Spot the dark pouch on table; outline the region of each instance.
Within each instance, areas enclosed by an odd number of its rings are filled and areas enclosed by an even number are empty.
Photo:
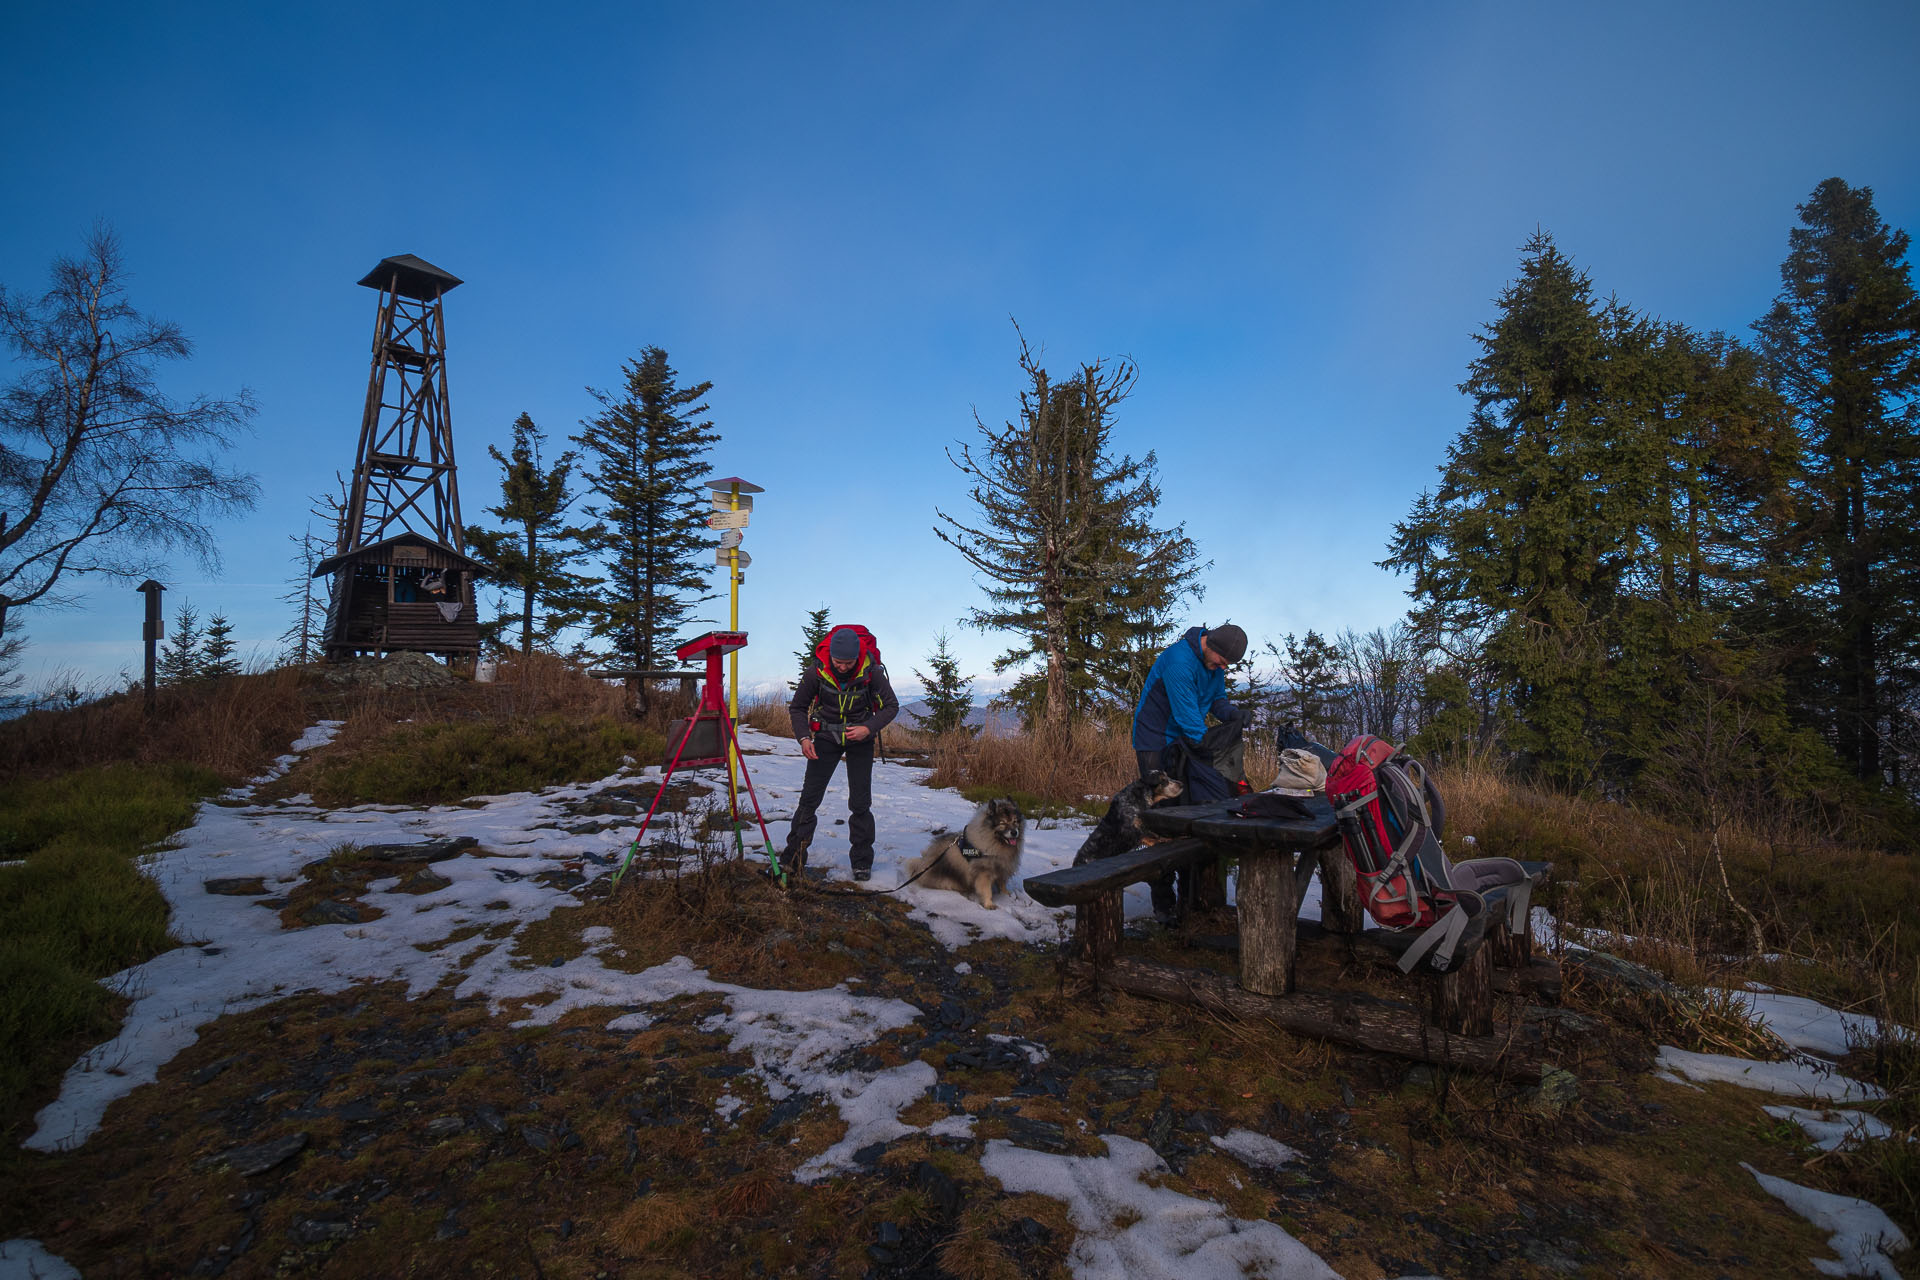
[[[1313,812],[1293,797],[1268,793],[1254,793],[1243,797],[1237,811],[1242,815],[1261,818],[1295,820],[1313,818]]]

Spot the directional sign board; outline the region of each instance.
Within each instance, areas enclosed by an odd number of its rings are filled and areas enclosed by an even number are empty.
[[[712,496],[712,504],[715,510],[729,510],[732,506],[727,492],[715,492]],[[752,495],[743,493],[738,496],[738,510],[751,511],[753,507]]]
[[[751,563],[751,557],[745,550],[736,548],[732,549],[723,546],[716,549],[716,562],[721,565],[728,565],[733,563],[736,556],[738,567],[744,569]]]
[[[723,551],[737,547],[742,543],[742,532],[737,529],[729,529],[722,533],[719,543],[719,549]]]
[[[748,527],[750,512],[744,510],[740,511],[715,511],[707,519],[708,528],[719,530],[730,529],[743,529]]]

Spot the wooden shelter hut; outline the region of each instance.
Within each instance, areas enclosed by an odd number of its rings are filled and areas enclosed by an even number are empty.
[[[334,575],[323,645],[330,660],[408,650],[455,658],[476,656],[481,648],[473,585],[483,566],[465,553],[453,450],[445,362],[443,296],[462,281],[412,254],[384,259],[358,283],[379,292],[371,369],[354,471],[335,554],[319,562],[313,576]]]

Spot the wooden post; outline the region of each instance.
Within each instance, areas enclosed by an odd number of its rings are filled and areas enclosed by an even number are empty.
[[[1342,843],[1336,842],[1320,847],[1317,852],[1322,888],[1322,923],[1329,932],[1357,934],[1364,930],[1364,913],[1359,900],[1356,873]]]
[[[1238,909],[1241,943],[1241,984],[1247,991],[1270,996],[1285,995],[1293,990],[1296,922],[1298,910],[1291,856],[1278,851],[1250,850],[1240,858]]]
[[[1532,963],[1532,937],[1530,927],[1520,934],[1513,933],[1509,925],[1502,921],[1497,921],[1490,927],[1493,931],[1486,941],[1486,949],[1492,952],[1492,964],[1504,969],[1528,970]]]
[[[144,656],[144,715],[151,716],[154,710],[156,675],[156,645],[164,631],[164,618],[161,598],[166,587],[150,578],[137,588],[145,597],[145,610],[143,628]]]
[[[1106,892],[1076,908],[1076,926],[1080,948],[1085,959],[1094,966],[1096,974],[1113,960],[1119,944],[1124,915],[1123,890],[1116,889]]]
[[[1491,977],[1491,956],[1489,947],[1482,944],[1464,964],[1445,974],[1433,977],[1432,1015],[1435,1023],[1450,1033],[1477,1037],[1491,1035],[1494,1023]]]

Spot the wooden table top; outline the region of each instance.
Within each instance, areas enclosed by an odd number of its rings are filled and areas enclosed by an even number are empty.
[[[1204,804],[1150,808],[1142,816],[1143,826],[1156,836],[1167,837],[1191,835],[1226,844],[1265,849],[1300,850],[1314,849],[1337,838],[1337,825],[1333,810],[1323,795],[1317,794],[1310,797],[1294,797],[1312,816],[1302,819],[1260,818],[1239,814],[1240,796]]]

